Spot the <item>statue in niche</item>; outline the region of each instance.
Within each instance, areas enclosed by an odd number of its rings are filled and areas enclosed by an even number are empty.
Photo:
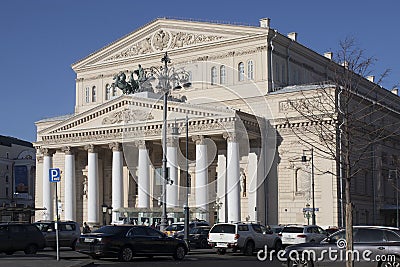
[[[246,197],[247,196],[246,191],[246,176],[244,170],[241,170],[240,179],[240,184],[242,195],[242,197]]]
[[[82,182],[83,187],[83,191],[82,193],[85,198],[87,198],[88,182],[88,180],[86,176],[84,176],[83,183]]]

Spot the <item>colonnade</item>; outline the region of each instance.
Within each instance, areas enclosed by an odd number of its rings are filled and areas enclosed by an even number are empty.
[[[217,196],[226,196],[226,198],[221,197],[222,205],[220,217],[225,216],[227,221],[241,221],[240,192],[240,166],[239,145],[235,133],[228,133],[223,135],[227,141],[226,160],[222,161],[218,158],[218,163],[227,165],[218,167],[222,171],[225,167],[227,172],[223,176],[223,181],[218,181]],[[87,217],[86,221],[91,224],[100,224],[101,203],[99,197],[100,191],[98,151],[96,145],[86,145],[87,157]],[[191,137],[196,144],[195,177],[195,182],[193,191],[195,191],[195,206],[205,210],[209,210],[208,186],[209,182],[208,171],[209,164],[207,145],[204,141],[204,136],[198,135]],[[141,140],[134,143],[138,149],[138,170],[137,174],[138,190],[137,208],[151,208],[150,183],[150,164],[149,149],[146,141]],[[65,184],[64,204],[65,220],[76,220],[76,208],[77,196],[76,192],[75,161],[74,149],[70,147],[63,147],[62,150],[65,154],[64,176]],[[123,207],[124,186],[123,181],[123,164],[124,160],[121,143],[112,143],[108,145],[112,152],[112,193],[111,200],[113,211]],[[167,207],[178,207],[178,139],[171,139],[167,143],[167,165],[169,169],[169,177],[173,184],[167,186]],[[42,149],[43,159],[43,175],[42,179],[43,193],[43,207],[47,209],[42,218],[49,220],[54,218],[53,194],[54,190],[49,181],[49,169],[53,167],[53,156],[49,149]],[[111,221],[117,221],[115,212]]]

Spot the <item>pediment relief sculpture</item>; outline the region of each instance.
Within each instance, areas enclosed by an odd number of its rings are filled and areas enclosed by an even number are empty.
[[[166,30],[160,29],[151,36],[145,38],[140,41],[135,43],[123,51],[118,53],[107,59],[107,61],[114,60],[120,58],[124,58],[151,53],[153,52],[164,51],[172,49],[196,44],[210,42],[224,38],[222,36],[201,34],[197,33],[179,32],[171,32]]]
[[[145,121],[154,119],[153,115],[152,114],[145,111],[139,110],[124,109],[124,110],[114,112],[107,117],[103,119],[102,124],[114,124],[124,122],[124,123],[128,123],[138,121]]]

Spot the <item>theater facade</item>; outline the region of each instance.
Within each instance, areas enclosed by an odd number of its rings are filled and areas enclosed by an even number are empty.
[[[171,88],[167,106],[167,163],[170,182],[166,187],[168,221],[182,221],[184,202],[188,199],[192,219],[203,219],[211,222],[246,221],[259,221],[266,224],[291,223],[307,223],[303,208],[312,202],[310,165],[298,160],[306,149],[286,127],[288,116],[296,117],[288,101],[299,101],[305,91],[311,98],[317,85],[330,79],[329,67],[332,63],[331,53],[320,55],[297,42],[297,32],[284,35],[271,28],[269,19],[261,19],[258,27],[167,19],[157,19],[71,65],[76,74],[76,102],[73,114],[37,121],[37,140],[34,144],[37,150],[37,173],[35,205],[47,209],[36,213],[36,219],[54,219],[58,210],[61,219],[96,225],[126,222],[150,224],[159,222],[161,216],[162,186],[163,181],[160,175],[162,160],[163,97],[156,79],[144,79],[140,90],[127,94],[112,85],[120,74],[140,81],[152,69],[162,66],[161,58],[168,52],[171,68],[188,73],[191,87]],[[337,165],[331,160],[316,157],[315,165],[327,171],[316,174],[314,200],[318,209],[317,218],[320,225],[339,225],[342,218],[343,187],[337,177]],[[360,223],[371,221],[373,212],[368,198],[369,188],[358,201]],[[57,201],[54,183],[50,183],[48,174],[50,168],[60,168],[62,172],[61,181],[57,186]],[[306,127],[308,123],[299,123],[297,127]],[[332,84],[327,83],[323,86],[335,88]]]

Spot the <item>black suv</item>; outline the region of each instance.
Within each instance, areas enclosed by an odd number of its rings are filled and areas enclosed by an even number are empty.
[[[70,247],[74,250],[81,233],[80,231],[80,227],[78,223],[73,221],[58,221],[59,239],[59,247]],[[56,248],[56,242],[55,221],[39,221],[34,223],[33,223],[43,234],[45,238],[46,242],[46,247]]]
[[[36,254],[39,249],[43,249],[45,246],[45,241],[44,237],[38,228],[31,224],[13,223],[2,223],[0,226],[0,253],[3,252],[8,255],[12,255],[16,251],[23,251],[27,254]]]

